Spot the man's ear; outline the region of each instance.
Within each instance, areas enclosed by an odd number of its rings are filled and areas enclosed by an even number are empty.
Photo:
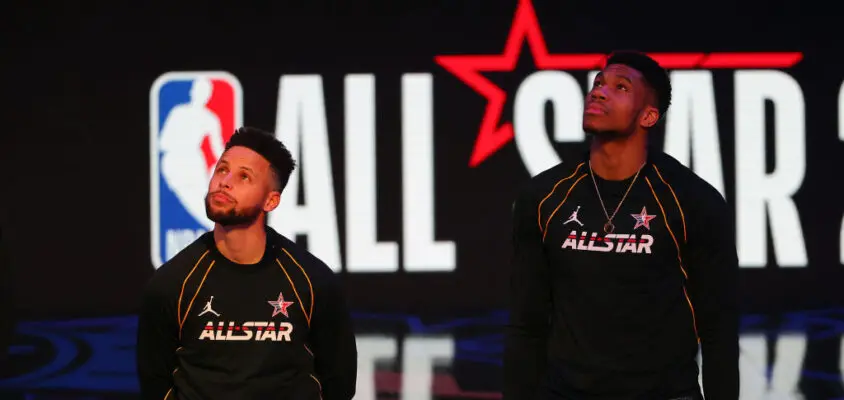
[[[649,129],[653,127],[660,119],[660,115],[659,111],[656,107],[650,106],[646,106],[640,118],[640,124],[644,127]]]
[[[268,213],[274,210],[279,205],[280,201],[280,197],[281,193],[278,191],[271,191],[268,195],[264,205],[263,210]]]

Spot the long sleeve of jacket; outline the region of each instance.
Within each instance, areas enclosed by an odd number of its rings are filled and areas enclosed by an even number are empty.
[[[516,200],[513,209],[513,228],[512,239],[513,253],[510,270],[509,311],[509,322],[506,327],[505,335],[503,400],[523,400],[536,398],[547,361],[546,345],[548,340],[551,308],[551,293],[548,264],[544,251],[537,210],[539,202],[529,189],[522,191]]]
[[[145,400],[162,400],[170,393],[173,387],[173,374],[177,364],[176,353],[178,346],[178,320],[175,302],[171,301],[155,277],[145,291],[139,317],[137,333],[137,352],[136,356],[137,368],[140,386],[141,398]]]
[[[689,221],[688,254],[686,261],[689,278],[690,298],[694,308],[702,355],[702,375],[704,395],[707,399],[734,400],[739,399],[739,384],[738,307],[737,290],[738,260],[731,214],[726,201],[712,188],[707,196],[702,196],[694,202]]]
[[[315,359],[315,371],[320,381],[324,400],[351,400],[354,396],[356,389],[357,365],[357,348],[350,313],[342,290],[337,278],[331,274],[326,274],[323,286],[315,289],[315,307],[311,324],[310,342]]]

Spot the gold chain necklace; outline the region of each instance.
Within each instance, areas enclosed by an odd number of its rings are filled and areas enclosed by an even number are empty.
[[[642,169],[645,165],[645,162],[641,165],[627,189],[612,215],[610,216],[603,201],[595,179],[594,173],[591,166],[591,159],[589,162],[590,175],[603,210],[607,220],[603,227],[606,234],[610,234],[614,232],[615,227],[612,221],[616,215],[638,177]]]

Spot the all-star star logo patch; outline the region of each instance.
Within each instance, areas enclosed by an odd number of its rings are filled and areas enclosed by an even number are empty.
[[[280,291],[277,300],[273,301],[268,301],[269,305],[273,306],[273,310],[272,317],[274,317],[280,314],[284,315],[285,317],[289,318],[288,310],[287,310],[290,305],[295,304],[291,301],[285,301],[282,291],[281,293]]]
[[[638,214],[630,214],[636,220],[633,230],[635,230],[640,227],[643,227],[650,231],[650,221],[656,218],[656,215],[649,215],[647,212],[646,207],[643,206],[642,211]]]

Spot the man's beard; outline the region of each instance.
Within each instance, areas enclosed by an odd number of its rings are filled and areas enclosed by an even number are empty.
[[[600,141],[610,141],[622,139],[628,137],[632,134],[633,130],[632,126],[627,129],[622,130],[620,129],[603,129],[588,127],[585,124],[582,129],[587,136]]]
[[[583,131],[588,135],[586,136],[601,141],[611,141],[623,139],[628,137],[635,133],[637,126],[637,118],[631,118],[626,125],[622,127],[608,128],[600,127],[601,123],[600,118],[597,122],[599,127],[591,126],[585,123],[586,115],[584,115],[584,122],[582,126]],[[640,110],[634,115],[638,115],[642,112]],[[619,124],[610,124],[614,126]]]
[[[624,137],[625,135],[621,133],[616,130],[608,130],[592,129],[584,127],[584,132],[587,138],[592,138],[593,140],[604,141],[610,141]]]
[[[206,216],[212,221],[219,224],[224,227],[242,225],[248,225],[254,222],[260,217],[262,210],[260,206],[238,210],[237,207],[237,203],[235,202],[230,210],[224,211],[218,211],[212,210],[210,202],[210,193],[205,198]]]

